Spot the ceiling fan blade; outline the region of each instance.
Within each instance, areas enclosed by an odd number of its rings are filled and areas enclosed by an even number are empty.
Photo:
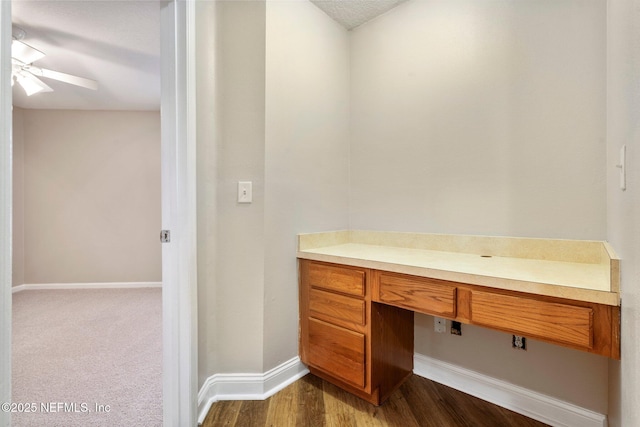
[[[28,96],[41,92],[51,92],[54,90],[39,79],[33,75],[27,72],[22,71],[16,74],[17,81],[22,87]]]
[[[18,40],[12,40],[11,56],[25,64],[29,64],[38,60],[44,57],[45,55],[44,53]]]
[[[93,90],[98,90],[98,83],[94,80],[89,79],[65,73],[55,71],[33,66],[28,66],[27,69],[35,75],[59,81]]]

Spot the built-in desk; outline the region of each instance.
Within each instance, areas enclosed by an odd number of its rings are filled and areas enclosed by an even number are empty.
[[[419,312],[503,331],[617,359],[620,355],[619,260],[607,242],[355,231],[334,232],[299,235],[298,250],[300,273],[300,357],[312,372],[375,404],[379,404],[413,372],[413,314]]]

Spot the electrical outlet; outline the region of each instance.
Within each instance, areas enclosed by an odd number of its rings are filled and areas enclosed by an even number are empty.
[[[520,336],[512,335],[512,347],[518,349],[527,351],[526,350],[526,338],[522,336]]]
[[[443,318],[438,317],[434,317],[434,331],[438,333],[445,333],[446,331],[446,320]]]
[[[460,322],[456,321],[451,321],[451,325],[450,332],[451,334],[460,336],[462,335],[461,324]]]

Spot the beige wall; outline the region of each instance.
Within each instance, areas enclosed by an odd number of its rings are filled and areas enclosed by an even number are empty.
[[[25,283],[24,278],[24,170],[24,114],[22,109],[17,107],[13,107],[12,115],[13,121],[12,150],[13,150],[13,213],[12,244],[13,248],[12,259],[12,286],[17,286]]]
[[[223,372],[263,372],[264,224],[264,147],[265,107],[265,2],[222,2],[217,6],[220,12],[216,21],[222,35],[220,45],[221,137],[218,149],[217,206],[218,234],[217,291],[218,341],[219,369]],[[237,181],[253,181],[253,204],[237,204]]]
[[[160,117],[158,112],[125,112],[46,110],[22,110],[24,155],[24,284],[48,283],[131,282],[161,281],[161,258],[158,237],[160,226]]]
[[[449,1],[409,1],[381,17],[354,30],[351,37],[351,228],[360,229],[587,239],[606,239],[605,108],[606,11],[604,2],[574,0],[501,2]],[[464,326],[462,338],[434,334],[431,316],[417,316],[415,351],[601,412],[607,413],[608,359],[531,341],[527,352],[514,352],[510,347],[510,335]]]
[[[348,227],[348,41],[346,32],[310,3],[204,2],[198,4],[198,85],[199,89],[198,104],[198,212],[199,384],[216,372],[263,372],[297,355],[297,272],[295,259],[296,233]],[[236,203],[237,182],[241,180],[253,181],[253,204]]]
[[[622,308],[621,339],[622,352],[621,361],[610,361],[609,422],[610,427],[640,426],[640,347],[639,343],[640,313],[640,174],[638,167],[640,160],[638,153],[640,137],[640,89],[637,83],[637,77],[640,73],[640,50],[638,44],[640,37],[640,19],[637,2],[626,0],[609,0],[608,6],[607,141],[608,213],[607,236],[621,258],[621,286]],[[619,149],[624,144],[627,148],[627,189],[623,192],[619,187],[619,170],[614,166],[618,163]]]
[[[198,1],[196,5],[196,44],[197,79],[196,84],[198,88],[196,100],[198,113],[196,154],[197,244],[197,273],[198,289],[197,293],[198,327],[198,386],[200,387],[209,376],[218,372],[218,320],[217,297],[217,248],[218,224],[217,219],[218,153],[221,125],[219,115],[221,98],[220,87],[219,57],[220,49],[220,33],[216,19],[218,15],[217,1]]]
[[[267,2],[266,51],[266,125],[265,148],[265,249],[264,346],[264,370],[270,369],[297,355],[298,341],[298,296],[296,252],[298,233],[349,228],[348,224],[349,70],[349,45],[348,32],[310,2],[279,2]]]
[[[200,318],[205,323],[199,325],[200,354],[204,357],[199,360],[199,379],[201,383],[215,372],[263,372],[264,240],[264,146],[265,110],[265,2],[231,2],[198,5],[200,28],[198,35],[200,50],[210,51],[214,42],[217,49],[199,56],[199,83],[205,80],[210,91],[198,97],[200,108],[206,108],[204,123],[199,124],[198,155],[205,156],[198,159],[198,250],[205,250],[199,254],[199,292],[206,300],[199,302]],[[238,204],[237,201],[237,181],[253,181],[253,204]],[[209,259],[202,260],[206,253]],[[208,128],[205,121],[211,122]]]
[[[605,6],[603,2],[574,0],[501,2],[464,0],[451,2],[421,0],[407,2],[389,13],[353,31],[351,65],[351,127],[351,221],[354,228],[478,234],[603,239],[606,231],[605,180],[603,159],[605,155]]]

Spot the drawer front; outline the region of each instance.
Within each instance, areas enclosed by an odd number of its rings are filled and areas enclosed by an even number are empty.
[[[358,325],[365,326],[365,301],[360,299],[355,298],[324,291],[317,289],[311,289],[309,296],[309,308],[311,316],[320,319],[328,321],[336,320]]]
[[[309,342],[308,363],[313,366],[324,371],[329,374],[342,380],[362,388],[365,388],[365,335],[318,320],[309,318]]]
[[[593,348],[593,309],[586,307],[581,307],[542,301],[520,297],[481,292],[473,292],[471,296],[471,317],[472,323],[495,328],[520,335],[548,339],[562,343],[574,345],[585,348]]]
[[[427,278],[380,273],[379,277],[377,301],[424,313],[449,317],[456,317],[456,297],[457,287],[449,282]]]
[[[310,263],[308,267],[308,277],[309,283],[312,287],[335,291],[356,296],[365,296],[365,271],[335,266],[324,265],[315,263]]]

